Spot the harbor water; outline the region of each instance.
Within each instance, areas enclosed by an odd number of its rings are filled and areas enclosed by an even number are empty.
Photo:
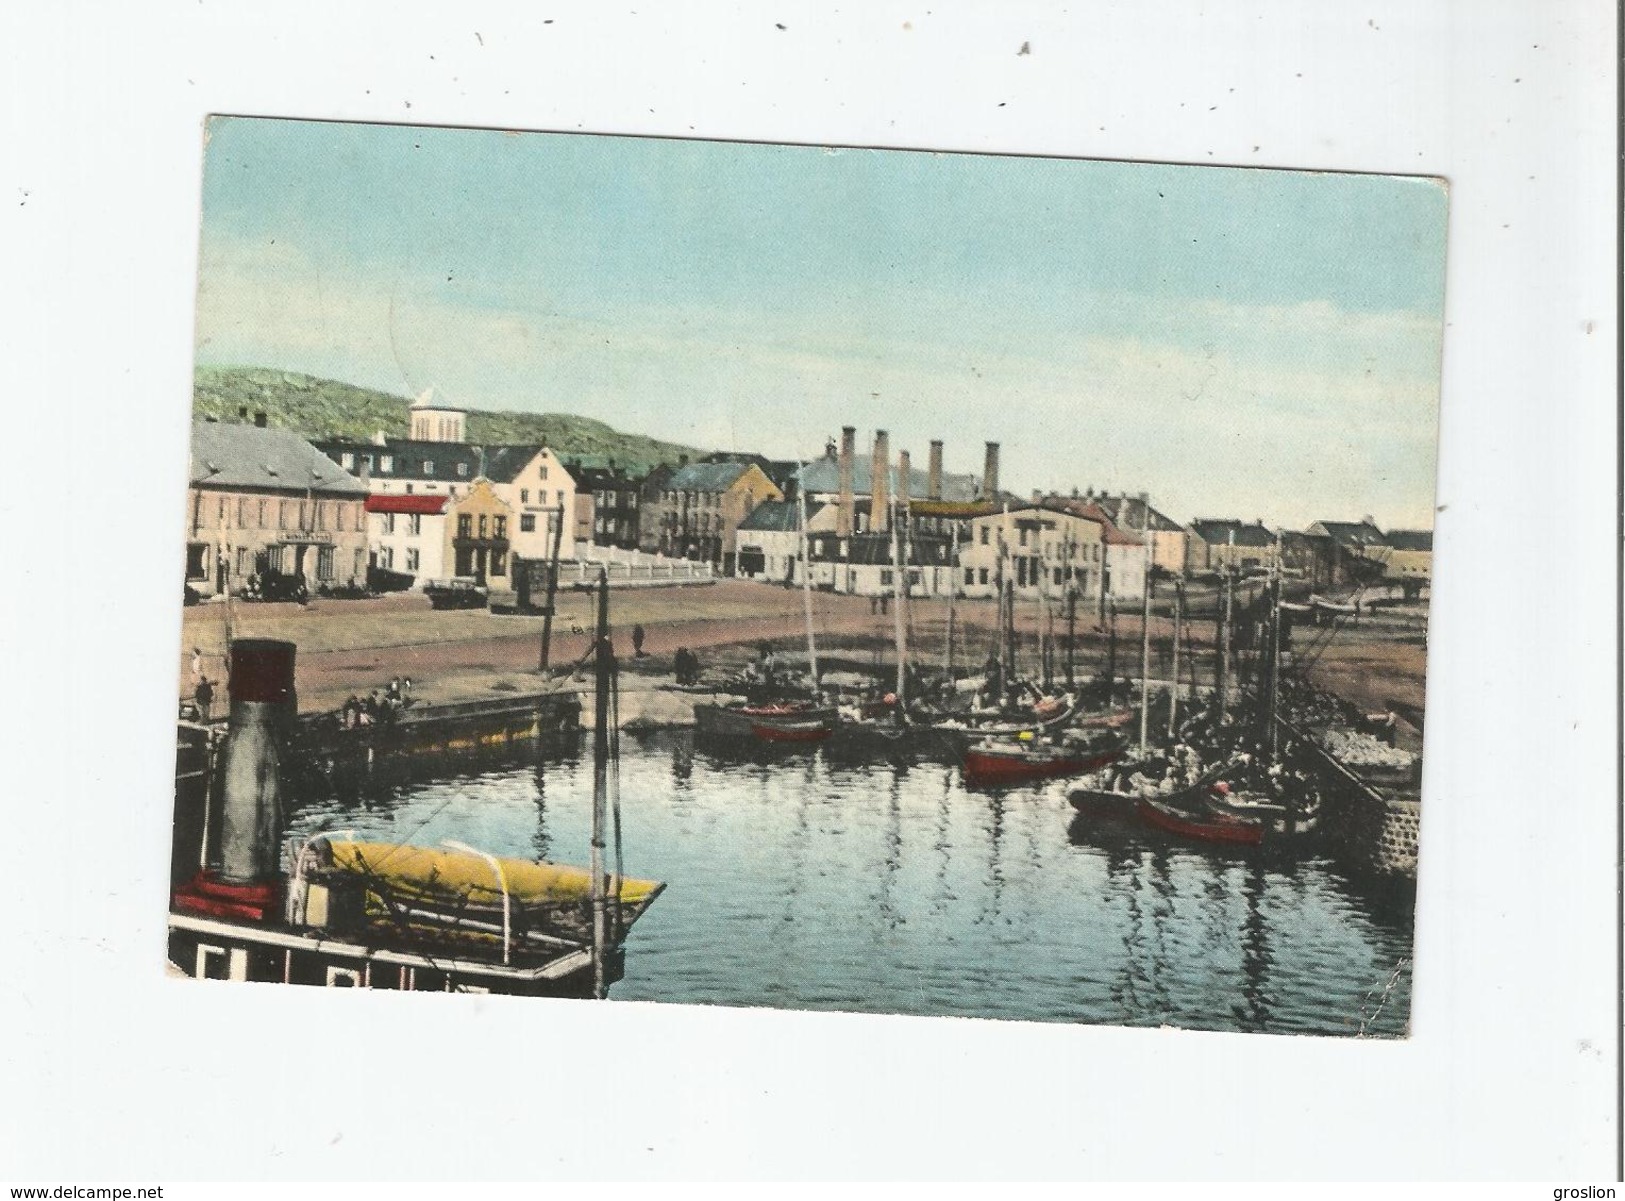
[[[1413,888],[1351,873],[1327,848],[1230,850],[1182,843],[1130,822],[1079,817],[1067,801],[1064,781],[995,792],[968,791],[947,761],[846,759],[829,746],[744,759],[697,745],[688,730],[622,734],[618,767],[626,873],[669,885],[627,938],[626,977],[611,989],[612,999],[1330,1035],[1403,1036],[1408,1022]],[[433,846],[451,838],[496,854],[586,863],[593,777],[590,742],[573,739],[480,761],[416,763],[413,778],[373,775],[301,801],[288,815],[288,834],[300,837],[322,829]]]

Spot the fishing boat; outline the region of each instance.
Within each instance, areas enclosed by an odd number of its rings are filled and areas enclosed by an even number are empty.
[[[1205,842],[1235,845],[1258,845],[1263,841],[1264,825],[1262,821],[1211,813],[1196,813],[1178,808],[1164,801],[1139,796],[1136,800],[1136,812],[1148,824],[1179,836]]]
[[[836,709],[807,702],[779,702],[777,703],[721,705],[705,704],[694,706],[696,733],[703,737],[771,744],[820,742],[830,737],[839,722]]]
[[[1035,780],[1064,777],[1095,770],[1111,762],[1122,753],[1119,740],[1084,740],[1042,741],[1025,732],[1011,737],[987,738],[973,744],[964,752],[963,767],[965,782],[970,787],[1001,786]]]
[[[1313,832],[1318,827],[1319,813],[1318,798],[1310,797],[1299,803],[1293,804],[1268,792],[1233,788],[1222,782],[1209,789],[1202,799],[1206,809],[1217,816],[1260,822],[1272,838],[1284,836],[1302,836]]]

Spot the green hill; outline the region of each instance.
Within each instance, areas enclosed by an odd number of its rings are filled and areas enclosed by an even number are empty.
[[[307,438],[369,440],[379,431],[390,437],[408,436],[410,399],[333,380],[266,368],[197,366],[194,377],[194,417],[238,421],[244,409],[249,416],[263,411],[270,426],[295,430]],[[704,451],[618,430],[600,421],[572,414],[469,411],[467,425],[470,442],[493,444],[546,443],[561,455],[599,466],[612,457],[618,465],[640,474],[662,462],[675,463],[680,454],[697,459]]]

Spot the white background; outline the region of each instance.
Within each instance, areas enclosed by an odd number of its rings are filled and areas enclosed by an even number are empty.
[[[6,488],[0,494],[5,682],[0,864],[0,1176],[14,1180],[616,1176],[1237,1177],[1613,1177],[1615,1138],[1616,822],[1613,12],[1603,2],[1251,3],[732,5],[278,3],[13,3],[0,16],[0,263],[4,270]],[[185,462],[203,115],[213,112],[856,144],[1438,174],[1452,184],[1445,383],[1413,1039],[1395,1043],[893,1018],[185,985],[161,978]]]

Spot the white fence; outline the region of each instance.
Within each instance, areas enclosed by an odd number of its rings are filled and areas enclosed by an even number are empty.
[[[667,557],[635,550],[593,544],[577,541],[574,547],[574,568],[577,581],[595,580],[603,570],[611,582],[665,582],[708,581],[716,578],[712,563]],[[560,564],[560,580],[570,579],[571,569],[569,564]]]

